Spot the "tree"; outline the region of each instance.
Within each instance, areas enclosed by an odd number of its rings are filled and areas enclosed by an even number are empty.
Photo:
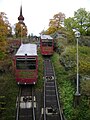
[[[72,17],[65,19],[64,23],[65,27],[67,30],[71,30],[72,32],[73,29],[78,30],[81,34],[82,35],[90,35],[90,12],[88,12],[84,9],[86,8],[82,8],[78,9],[78,10],[74,12],[74,17],[70,18]]]
[[[75,12],[74,13],[74,19],[76,22],[76,27],[80,32],[81,34],[85,34],[90,26],[90,13],[85,10],[85,8],[81,8],[79,9]]]
[[[65,18],[65,14],[60,12],[59,13],[54,15],[53,18],[54,19],[50,19],[49,26],[54,26],[58,28],[61,27],[61,24],[62,26]]]
[[[3,59],[6,55],[5,56],[7,42],[6,39],[6,37],[10,36],[12,32],[12,30],[9,22],[7,16],[6,18],[6,14],[4,12],[0,12],[0,59]]]
[[[27,27],[23,22],[22,24],[18,22],[18,23],[15,24],[15,33],[16,37],[22,37],[22,38],[27,36]]]
[[[7,16],[6,18],[6,14],[4,12],[0,12],[0,40],[4,39],[6,37],[10,36],[12,32],[12,30],[9,22]]]
[[[57,27],[51,26],[43,33],[46,34],[51,34],[55,32],[56,30],[57,32]]]
[[[64,21],[64,25],[66,30],[69,31],[73,32],[74,26],[75,23],[74,18],[68,17],[70,18],[65,19]]]
[[[62,28],[63,22],[64,24],[65,14],[60,12],[56,14],[53,16],[53,19],[50,19],[49,26],[50,27],[46,30],[45,34],[51,34],[58,30]]]

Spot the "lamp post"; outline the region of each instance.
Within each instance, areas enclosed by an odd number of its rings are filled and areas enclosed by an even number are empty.
[[[25,28],[25,27],[22,23],[20,24],[21,30],[21,45],[23,42],[23,38],[22,40],[23,35],[23,31]]]
[[[22,43],[22,29],[23,25],[21,24],[20,23],[21,31],[21,45]]]
[[[76,31],[75,34],[75,35],[77,42],[77,82],[75,83],[77,83],[75,97],[75,106],[79,104],[80,98],[79,85],[79,60],[78,47],[78,40],[80,36],[80,32]]]

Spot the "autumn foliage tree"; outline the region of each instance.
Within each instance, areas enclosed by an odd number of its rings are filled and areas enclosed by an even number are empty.
[[[12,29],[8,20],[8,18],[7,18],[5,13],[4,12],[0,12],[0,40],[1,38],[6,36],[7,37],[11,35],[12,31]]]
[[[64,22],[65,16],[65,14],[61,12],[58,13],[53,16],[53,19],[50,19],[49,26],[50,27],[46,30],[46,34],[51,34],[60,29],[60,27],[61,29]]]
[[[18,22],[18,23],[15,24],[15,34],[17,38],[21,38],[19,37],[25,38],[27,35],[27,26],[23,23]]]
[[[6,42],[6,37],[7,37],[11,36],[12,30],[9,22],[7,16],[6,18],[6,14],[4,12],[0,12],[0,59],[3,59],[4,55],[5,57],[6,48],[7,40]]]

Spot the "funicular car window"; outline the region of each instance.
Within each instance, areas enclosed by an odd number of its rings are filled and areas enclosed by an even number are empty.
[[[52,46],[52,42],[48,42],[48,46]]]
[[[25,63],[25,59],[17,59],[16,62],[16,68],[19,69],[26,69]]]
[[[36,59],[34,58],[30,59],[27,59],[27,68],[30,69],[36,69]]]
[[[45,39],[47,40],[42,40],[42,46],[52,46],[52,40],[50,39]]]
[[[42,42],[42,46],[48,46],[48,42]]]
[[[25,70],[26,69],[31,70],[32,69],[36,69],[36,59],[34,58],[26,58],[28,59],[22,58],[18,58],[16,61],[16,68],[19,69]]]

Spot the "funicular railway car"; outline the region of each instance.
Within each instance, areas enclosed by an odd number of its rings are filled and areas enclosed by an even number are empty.
[[[38,74],[38,59],[37,50],[37,46],[36,44],[32,44],[28,43],[29,44],[21,44],[21,45],[14,57],[14,66],[15,72],[16,82],[19,84],[35,84],[37,82]]]
[[[54,42],[53,38],[49,35],[41,35],[40,38],[40,44],[41,54],[44,55],[52,55],[54,51],[53,52],[54,46]]]

